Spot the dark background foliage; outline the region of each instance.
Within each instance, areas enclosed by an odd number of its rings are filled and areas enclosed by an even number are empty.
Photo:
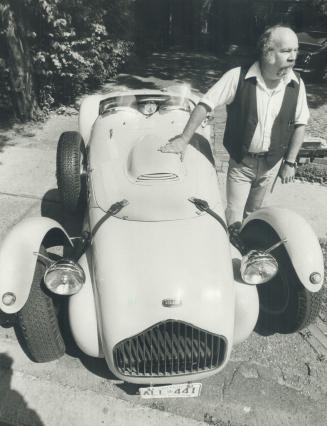
[[[0,112],[10,112],[23,121],[38,117],[48,110],[61,104],[69,104],[79,95],[95,88],[115,76],[130,54],[145,55],[153,51],[174,49],[210,51],[218,56],[239,47],[245,52],[253,50],[258,34],[268,25],[283,22],[290,24],[297,31],[314,26],[327,27],[327,0],[0,0]]]

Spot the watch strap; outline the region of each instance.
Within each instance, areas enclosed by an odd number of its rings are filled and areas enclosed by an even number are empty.
[[[287,160],[284,160],[284,164],[286,164],[291,167],[295,168],[297,164],[296,162],[291,162]]]

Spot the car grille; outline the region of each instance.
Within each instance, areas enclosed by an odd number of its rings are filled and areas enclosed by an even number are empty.
[[[114,349],[114,358],[115,366],[122,375],[131,376],[172,376],[190,374],[214,369],[220,366],[224,361],[227,347],[225,339],[221,336],[210,333],[186,323],[178,321],[169,320],[157,324],[137,335],[127,339],[117,344]]]

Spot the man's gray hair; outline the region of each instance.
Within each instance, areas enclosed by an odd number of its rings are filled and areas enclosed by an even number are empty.
[[[266,29],[263,33],[259,38],[257,45],[257,53],[258,59],[260,59],[267,56],[269,52],[273,50],[272,41],[272,36],[273,34],[277,29],[284,28],[292,30],[290,26],[282,24],[277,24]]]

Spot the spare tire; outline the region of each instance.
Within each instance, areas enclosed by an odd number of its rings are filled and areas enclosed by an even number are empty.
[[[64,132],[60,137],[57,148],[57,183],[62,204],[65,211],[75,214],[79,213],[83,214],[85,206],[86,194],[86,179],[85,175],[86,163],[86,152],[84,142],[80,134],[74,131]]]
[[[312,293],[305,288],[299,279],[285,248],[282,244],[271,253],[277,260],[279,269],[277,275],[268,282],[257,286],[259,296],[260,308],[256,329],[259,333],[270,334],[277,332],[283,334],[296,332],[311,324],[319,314],[322,300],[322,290]],[[255,220],[244,227],[241,233],[241,237],[245,244],[248,250],[255,249],[267,249],[280,240],[279,236],[270,225],[260,220]]]

